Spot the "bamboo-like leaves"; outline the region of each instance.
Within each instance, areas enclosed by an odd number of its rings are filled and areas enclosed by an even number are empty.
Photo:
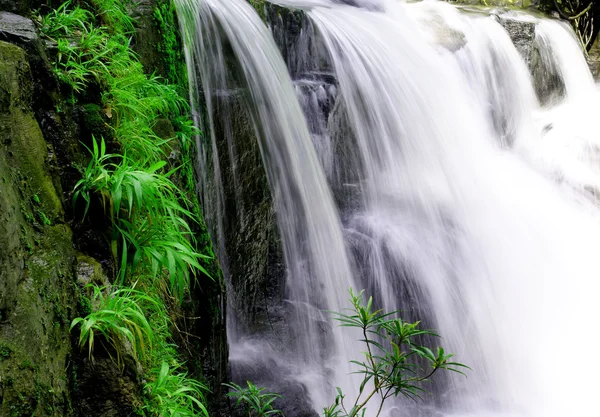
[[[450,362],[453,354],[446,354],[443,348],[438,348],[435,354],[429,347],[417,343],[423,336],[438,337],[433,331],[419,329],[419,322],[411,323],[403,321],[398,311],[387,313],[382,310],[374,310],[372,296],[365,303],[363,290],[356,295],[350,288],[350,299],[352,306],[346,313],[332,312],[342,327],[353,327],[361,330],[363,338],[359,340],[366,348],[363,361],[354,360],[350,362],[358,368],[354,373],[363,375],[358,396],[351,407],[347,408],[344,402],[344,394],[339,388],[335,403],[324,409],[324,417],[355,417],[364,415],[368,404],[375,398],[379,400],[378,417],[386,398],[401,395],[415,401],[427,392],[423,385],[437,370],[443,369],[464,374],[461,370],[469,367],[457,362]]]
[[[118,289],[105,296],[106,288],[93,286],[93,292],[92,303],[97,305],[94,311],[84,318],[76,318],[71,325],[71,329],[80,324],[79,346],[84,347],[87,343],[90,359],[94,348],[94,344],[98,334],[111,344],[116,354],[116,362],[122,367],[122,353],[125,346],[130,346],[132,355],[137,359],[141,359],[152,348],[153,331],[144,313],[143,304],[150,304],[155,308],[159,307],[157,301],[141,292],[131,288]]]
[[[208,411],[204,405],[205,401],[204,394],[208,389],[205,385],[193,379],[188,377],[186,373],[181,372],[175,367],[170,367],[168,363],[162,362],[160,368],[153,370],[153,381],[146,385],[146,389],[150,398],[150,403],[145,406],[162,417],[196,417],[199,415],[208,417]]]
[[[232,382],[223,384],[232,390],[226,394],[227,396],[236,400],[235,405],[237,407],[242,407],[245,409],[249,416],[258,417],[265,417],[271,415],[283,415],[281,411],[273,408],[273,402],[279,398],[283,398],[278,394],[269,392],[263,387],[259,387],[248,381],[246,381],[247,387],[243,387]]]

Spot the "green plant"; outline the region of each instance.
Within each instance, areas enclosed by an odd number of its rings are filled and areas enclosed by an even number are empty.
[[[360,329],[363,337],[361,341],[365,346],[366,350],[362,361],[354,360],[350,362],[357,367],[356,373],[362,375],[363,379],[360,385],[358,396],[351,403],[345,402],[345,394],[338,387],[338,394],[334,403],[324,409],[324,417],[346,417],[363,416],[371,400],[379,401],[376,417],[380,414],[384,403],[388,398],[402,395],[411,399],[418,399],[426,390],[421,386],[439,370],[453,371],[464,375],[461,369],[468,368],[460,363],[451,361],[453,354],[446,354],[443,348],[439,347],[435,353],[430,348],[417,343],[419,338],[425,336],[438,336],[431,331],[419,329],[419,323],[409,323],[402,320],[397,312],[386,313],[381,310],[374,310],[372,296],[365,304],[363,291],[357,294],[350,290],[350,299],[352,306],[348,314],[333,312],[341,326]]]
[[[161,74],[165,76],[170,82],[176,84],[180,87],[179,91],[184,94],[187,92],[187,71],[179,37],[178,38],[175,7],[171,0],[158,0],[153,16],[161,38],[157,45],[157,49],[161,56],[162,70]]]
[[[127,9],[129,5],[133,4],[133,0],[91,0],[91,2],[96,8],[98,13],[113,32],[130,35],[135,31],[135,22],[133,18],[129,16]]]
[[[198,134],[189,120],[189,105],[185,97],[186,86],[169,84],[156,75],[148,75],[130,45],[135,23],[127,14],[128,0],[89,0],[78,3],[87,10],[66,4],[39,20],[42,34],[58,43],[54,74],[72,93],[71,103],[100,95],[99,109],[110,126],[101,136],[92,137],[90,164],[81,168],[82,178],[74,187],[73,200],[84,202],[83,220],[93,204],[101,204],[111,225],[108,235],[118,273],[115,278],[119,289],[107,295],[97,286],[89,303],[82,301],[81,313],[87,316],[73,320],[71,328],[80,328],[79,345],[87,346],[90,357],[98,340],[108,343],[116,353],[115,362],[123,367],[122,354],[130,351],[141,367],[147,381],[146,404],[139,412],[149,417],[207,415],[203,394],[206,387],[181,370],[183,365],[171,338],[171,331],[175,326],[169,315],[176,311],[195,274],[207,274],[203,266],[212,258],[212,249],[203,240],[202,253],[197,250],[191,226],[202,223],[198,202],[189,203],[187,196],[195,195],[187,189],[183,193],[173,181],[180,169],[189,174],[191,167],[176,168],[169,155],[180,146],[187,156],[193,154],[192,136]],[[164,39],[159,47],[167,56],[168,65],[164,75],[173,82],[185,82],[184,78],[173,72],[176,67],[185,75],[181,46],[178,41],[171,0],[159,0],[160,10],[155,15]],[[164,119],[173,121],[175,133],[160,134]],[[111,144],[111,152],[107,152],[107,143]],[[95,94],[88,94],[92,85]],[[192,163],[190,157],[183,162]]]
[[[144,305],[149,305],[155,308],[160,308],[160,304],[153,298],[146,295],[142,292],[131,288],[118,289],[107,295],[103,294],[107,289],[92,285],[93,293],[91,304],[95,306],[94,310],[84,318],[77,318],[72,321],[71,329],[80,324],[79,346],[83,348],[87,343],[89,356],[91,359],[95,341],[99,335],[113,347],[116,357],[116,361],[119,366],[123,366],[122,359],[122,353],[129,346],[135,359],[139,359],[152,347],[153,331],[144,313]]]
[[[263,21],[265,21],[266,16],[265,15],[265,0],[249,0],[250,5],[251,4]]]
[[[556,12],[564,19],[570,22],[576,35],[586,53],[591,48],[598,32],[594,26],[594,16],[597,20],[600,7],[594,7],[596,3],[592,0],[540,0],[540,9],[546,12]]]
[[[70,87],[74,93],[80,93],[84,91],[91,81],[101,82],[106,76],[108,70],[106,64],[112,52],[107,43],[108,35],[105,27],[95,27],[91,24],[94,16],[88,11],[78,7],[70,8],[72,2],[66,2],[57,9],[39,19],[41,32],[47,37],[57,42],[57,53],[54,71],[59,80]]]
[[[2,344],[0,344],[0,362],[9,359],[12,353],[12,349],[6,345]]]
[[[138,170],[137,162],[128,160],[126,156],[107,154],[103,139],[99,144],[93,139],[92,159],[83,173],[83,177],[76,185],[73,198],[75,202],[80,196],[86,203],[84,214],[88,211],[92,194],[96,193],[100,196],[105,208],[110,214],[116,234],[113,239],[113,253],[121,255],[121,276],[123,280],[129,263],[134,271],[141,265],[148,263],[153,279],[162,276],[163,271],[167,271],[171,292],[181,300],[190,280],[190,271],[195,270],[209,275],[198,261],[209,257],[195,251],[192,244],[193,236],[185,217],[192,217],[191,212],[181,206],[179,202],[185,199],[168,178],[172,173],[159,174],[159,170],[164,167],[165,162],[160,161],[150,166],[142,163]],[[116,247],[121,242],[121,251]],[[114,159],[121,163],[109,162]]]
[[[270,415],[283,415],[281,411],[273,408],[272,404],[276,399],[281,398],[281,395],[275,393],[267,392],[265,387],[258,387],[249,381],[246,381],[247,387],[242,387],[239,385],[232,382],[223,384],[231,389],[231,391],[227,393],[227,396],[236,400],[235,407],[242,406],[246,409],[249,417],[264,417]]]
[[[187,377],[187,374],[178,371],[177,367],[170,367],[166,362],[162,362],[159,368],[153,371],[153,377],[154,381],[147,384],[146,388],[149,398],[149,402],[145,408],[151,410],[158,415],[162,417],[197,417],[199,412],[202,416],[208,417],[208,412],[204,404],[204,391],[207,391],[207,387],[203,384],[193,379]]]
[[[50,38],[61,37],[66,37],[70,36],[78,31],[86,31],[89,23],[93,20],[93,15],[88,11],[79,7],[75,7],[71,10],[71,0],[65,2],[56,9],[51,11],[46,15],[37,19],[40,24],[40,31]]]

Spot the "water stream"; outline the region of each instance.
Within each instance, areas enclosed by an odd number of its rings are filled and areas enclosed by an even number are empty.
[[[355,335],[334,326],[323,311],[344,308],[347,287],[365,288],[381,308],[402,309],[407,317],[439,330],[445,345],[473,369],[467,378],[449,376],[432,385],[433,395],[416,404],[400,400],[388,404],[384,416],[510,416],[559,417],[596,415],[594,380],[600,369],[593,352],[600,342],[595,326],[600,310],[597,301],[597,250],[600,246],[598,131],[593,115],[599,109],[597,90],[575,38],[564,24],[522,14],[466,13],[444,2],[405,3],[393,0],[372,1],[278,0],[281,4],[305,10],[308,22],[299,38],[308,49],[319,44],[327,64],[305,62],[308,51],[286,66],[272,34],[244,0],[178,0],[190,74],[193,102],[203,93],[211,126],[214,114],[231,118],[226,112],[215,112],[220,96],[241,87],[251,113],[276,210],[286,266],[286,301],[296,308],[287,321],[295,336],[279,344],[238,332],[235,322],[228,323],[233,368],[237,361],[251,362],[265,355],[274,358],[280,373],[303,384],[312,407],[317,411],[334,400],[334,386],[342,386],[350,397],[358,389],[346,363],[360,354]],[[198,140],[199,157],[206,182],[214,185],[206,196],[205,209],[212,210],[217,240],[224,238],[220,227],[223,196],[214,128],[211,141]],[[530,56],[516,49],[501,20],[507,18],[532,28]],[[535,77],[555,78],[558,84],[541,98]],[[332,70],[335,81],[322,82],[325,72]],[[229,146],[230,157],[235,161],[235,146]]]

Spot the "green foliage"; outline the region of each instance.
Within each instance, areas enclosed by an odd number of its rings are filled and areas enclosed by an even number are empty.
[[[379,401],[377,415],[378,417],[387,398],[402,395],[411,399],[418,399],[426,391],[422,386],[440,369],[464,374],[461,370],[467,368],[465,365],[451,361],[453,354],[446,354],[443,348],[439,347],[435,352],[428,347],[418,344],[418,338],[425,336],[437,336],[431,331],[419,329],[419,323],[404,322],[399,316],[398,312],[386,313],[381,310],[374,310],[372,297],[365,303],[362,291],[356,294],[350,289],[350,299],[352,306],[348,314],[333,312],[342,326],[360,329],[363,337],[360,341],[365,345],[366,350],[362,361],[356,360],[351,361],[357,368],[356,373],[362,375],[363,379],[359,389],[359,396],[349,403],[339,387],[335,402],[324,410],[325,417],[352,417],[364,414],[371,400]]]
[[[133,0],[91,0],[91,2],[95,7],[97,12],[105,23],[110,27],[112,32],[116,33],[129,35],[133,34],[135,30],[134,21],[129,15],[127,11],[127,7],[133,4]]]
[[[158,171],[165,166],[165,161],[159,161],[148,167],[146,163],[128,159],[125,155],[107,154],[104,140],[99,145],[94,138],[93,144],[92,159],[83,173],[83,178],[76,184],[74,198],[82,197],[86,203],[85,213],[87,213],[92,194],[100,195],[105,209],[109,212],[116,232],[112,244],[115,257],[119,251],[117,247],[119,235],[121,246],[121,278],[124,279],[129,265],[132,271],[137,271],[142,265],[153,279],[160,278],[167,271],[171,293],[182,299],[185,290],[189,287],[190,271],[195,270],[209,275],[198,261],[208,257],[196,252],[192,244],[193,238],[190,227],[185,218],[193,215],[178,202],[185,199],[169,179],[170,173],[161,174]],[[118,159],[120,163],[109,162]]]
[[[87,344],[90,358],[92,358],[92,353],[97,335],[102,335],[104,340],[108,341],[116,353],[116,362],[122,367],[122,353],[125,346],[130,346],[134,357],[138,359],[152,348],[153,331],[144,313],[144,305],[149,304],[156,308],[160,308],[160,304],[154,299],[132,288],[118,289],[105,296],[106,288],[92,286],[93,290],[92,304],[97,304],[96,309],[84,318],[77,318],[72,321],[71,328],[80,325],[79,346],[83,347]]]
[[[249,2],[254,8],[263,21],[265,21],[265,1],[263,0],[249,0]]]
[[[12,353],[12,349],[6,345],[4,344],[0,344],[0,362],[9,359]]]
[[[555,12],[559,14],[561,18],[568,20],[570,22],[577,37],[585,51],[589,49],[592,45],[596,32],[594,28],[594,0],[541,0],[539,5],[540,9],[546,12]]]
[[[196,417],[200,415],[208,417],[208,412],[204,404],[204,391],[207,391],[207,387],[203,384],[193,379],[187,377],[185,373],[178,372],[176,367],[170,367],[166,362],[162,362],[160,368],[153,370],[152,381],[145,386],[150,399],[146,407],[161,417]]]
[[[187,155],[193,154],[193,137],[198,133],[189,119],[189,104],[178,92],[187,88],[169,83],[156,75],[147,75],[131,47],[135,22],[127,15],[128,0],[88,0],[89,10],[71,6],[70,1],[39,20],[42,33],[59,45],[54,69],[57,77],[72,93],[73,101],[87,98],[91,85],[100,90],[101,102],[98,108],[110,123],[106,131],[113,137],[92,137],[89,165],[80,168],[82,176],[74,188],[73,202],[84,201],[83,219],[93,204],[100,204],[111,221],[110,243],[117,268],[118,289],[107,296],[96,286],[91,302],[85,308],[87,315],[72,322],[72,328],[78,326],[80,330],[79,345],[88,347],[90,357],[98,340],[108,343],[116,353],[115,361],[122,366],[122,355],[130,353],[142,367],[147,384],[145,405],[140,412],[147,416],[166,417],[207,415],[203,393],[206,387],[183,372],[181,361],[171,340],[170,332],[174,325],[168,311],[176,310],[195,274],[207,274],[204,267],[212,253],[208,247],[206,255],[197,251],[190,225],[202,223],[196,200],[192,204],[172,180],[177,172],[194,173],[190,165],[174,169],[168,156],[176,149]],[[173,8],[170,0],[159,0],[160,9],[154,14],[164,36],[162,48],[169,62],[167,76],[173,82],[183,83],[186,78],[177,76],[174,67],[184,68],[183,58],[175,31]],[[166,119],[172,121],[177,133],[172,137],[159,137],[157,126]],[[192,163],[190,158],[182,160],[186,164]],[[108,142],[112,151],[107,152]]]
[[[96,28],[92,26],[93,18],[91,13],[79,7],[70,8],[72,2],[68,1],[52,12],[39,19],[42,33],[47,37],[57,42],[57,58],[55,63],[54,72],[59,80],[70,87],[74,93],[81,93],[86,89],[91,81],[99,82],[106,74],[107,70],[106,63],[112,51],[107,46],[107,33],[104,27]]]
[[[283,415],[281,411],[273,408],[272,403],[277,399],[282,397],[278,394],[267,392],[265,387],[257,387],[249,381],[247,381],[247,387],[242,387],[234,383],[223,384],[231,389],[231,391],[227,393],[227,396],[236,400],[235,405],[236,407],[243,406],[248,414],[249,417],[264,417],[270,415]]]
[[[41,26],[40,31],[50,38],[59,38],[71,36],[78,31],[85,31],[89,29],[89,24],[93,19],[93,15],[88,11],[78,7],[70,8],[72,2],[70,0],[63,3],[61,6],[44,16],[39,18]]]
[[[157,45],[157,49],[162,58],[163,71],[162,72],[169,81],[181,87],[181,93],[186,93],[187,75],[187,71],[185,65],[185,59],[182,52],[181,43],[177,33],[177,28],[175,7],[172,1],[168,0],[159,0],[153,14],[154,19],[162,39]]]

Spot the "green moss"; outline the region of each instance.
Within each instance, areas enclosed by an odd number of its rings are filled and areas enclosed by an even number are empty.
[[[110,120],[107,116],[107,111],[97,104],[87,104],[82,106],[82,141],[89,145],[92,143],[91,138],[93,137],[98,138],[102,137],[106,138],[110,138],[114,135],[109,124]]]
[[[177,24],[176,11],[172,0],[158,0],[153,16],[160,35],[160,40],[156,46],[157,51],[160,55],[161,64],[162,68],[161,72],[169,82],[178,86],[180,93],[187,94],[187,71],[181,45]]]
[[[12,45],[0,41],[0,82],[10,98],[0,110],[0,220],[0,239],[3,243],[3,249],[0,253],[0,292],[2,296],[3,321],[8,321],[10,326],[0,326],[0,366],[2,401],[0,405],[0,416],[68,416],[69,391],[65,381],[66,360],[71,348],[68,327],[63,325],[56,327],[55,323],[69,322],[73,297],[68,289],[73,278],[71,271],[74,259],[70,229],[64,223],[62,201],[49,173],[48,147],[31,109],[32,98],[32,78],[24,51]],[[50,395],[48,389],[39,387],[50,387],[55,394]]]
[[[264,22],[266,18],[265,13],[265,0],[248,0],[249,2],[254,8]]]
[[[10,357],[12,353],[12,349],[6,345],[4,344],[0,344],[0,362],[4,361],[10,358]]]

